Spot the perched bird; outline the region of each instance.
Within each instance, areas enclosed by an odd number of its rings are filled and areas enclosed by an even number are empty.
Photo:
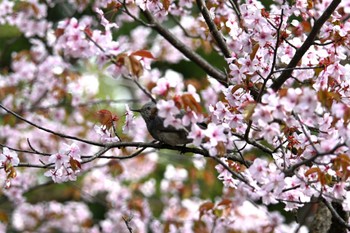
[[[187,138],[188,132],[184,129],[177,129],[172,126],[164,127],[164,119],[158,116],[158,111],[155,103],[149,102],[144,105],[138,110],[133,110],[131,111],[139,112],[143,118],[146,124],[148,130],[152,137],[160,142],[174,146],[177,145],[183,145],[192,142],[192,140]],[[178,116],[179,117],[183,116],[180,113]]]

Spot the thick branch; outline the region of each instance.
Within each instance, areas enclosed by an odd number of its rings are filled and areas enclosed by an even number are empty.
[[[309,48],[313,43],[317,35],[324,23],[328,20],[331,15],[335,10],[341,1],[342,0],[333,0],[332,2],[318,20],[315,22],[313,27],[309,35],[305,41],[302,45],[296,52],[294,56],[286,68],[281,74],[274,82],[271,86],[271,88],[275,91],[279,90],[281,87],[286,81],[286,80],[290,78],[293,71],[293,68],[295,68],[303,56],[307,51]]]
[[[337,224],[334,224],[339,226],[336,226],[337,230],[338,231],[328,231],[331,232],[335,232],[339,233],[346,232],[346,228],[348,230],[350,230],[350,226],[347,221],[348,221],[347,219],[345,220],[341,217],[337,211],[333,206],[332,203],[328,202],[327,200],[323,199],[323,202],[327,207],[330,211],[332,215],[333,216],[332,221],[333,221],[333,217]],[[331,228],[334,227],[333,222],[331,227]]]
[[[196,0],[198,6],[206,22],[213,37],[216,41],[218,46],[223,54],[226,58],[230,58],[231,56],[231,52],[228,47],[222,35],[218,30],[215,24],[211,18],[210,13],[205,4],[203,0]]]
[[[216,68],[214,67],[199,55],[178,39],[166,28],[161,25],[153,16],[149,11],[145,10],[143,12],[145,16],[154,29],[161,35],[171,44],[182,53],[182,54],[195,63],[201,68],[209,75],[217,80],[222,84],[227,87],[226,75],[222,72]]]

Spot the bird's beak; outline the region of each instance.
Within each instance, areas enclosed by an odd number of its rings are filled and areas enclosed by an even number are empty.
[[[139,109],[129,109],[134,112],[139,112],[140,114],[141,110]]]

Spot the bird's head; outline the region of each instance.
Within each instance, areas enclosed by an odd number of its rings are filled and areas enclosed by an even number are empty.
[[[153,120],[157,115],[158,110],[157,109],[156,104],[152,102],[149,102],[147,103],[140,108],[142,109],[134,110],[131,111],[139,112],[143,118],[146,122],[149,120]]]

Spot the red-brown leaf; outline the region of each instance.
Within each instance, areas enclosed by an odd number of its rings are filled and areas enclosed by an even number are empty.
[[[152,54],[152,53],[146,50],[139,50],[134,52],[130,55],[137,56],[139,56],[144,58],[155,59],[155,58]]]

